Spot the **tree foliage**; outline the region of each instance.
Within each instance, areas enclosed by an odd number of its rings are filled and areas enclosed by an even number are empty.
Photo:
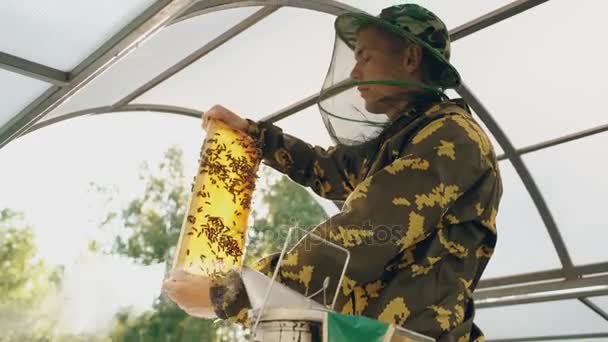
[[[25,224],[23,215],[7,208],[3,208],[0,213],[0,341],[14,341],[43,340],[51,336],[55,321],[41,312],[40,307],[50,292],[54,291],[60,280],[61,274],[61,269],[52,269],[38,258],[32,228]]]
[[[177,242],[188,203],[190,187],[183,171],[183,156],[180,150],[173,148],[165,153],[164,160],[154,169],[144,166],[142,176],[145,181],[145,190],[143,196],[135,199],[118,215],[109,213],[112,217],[123,220],[126,233],[116,239],[113,251],[136,259],[145,264],[161,262],[170,262],[172,251]],[[305,189],[283,176],[262,190],[257,197],[268,212],[263,214],[254,210],[250,224],[249,241],[247,252],[249,259],[254,259],[279,248],[289,227],[293,225],[307,227],[317,224],[326,216],[324,211]],[[131,317],[126,313],[119,314],[112,335],[112,341],[213,341],[234,334],[227,323],[216,323],[188,316],[162,296],[154,304],[154,311],[135,318]],[[261,172],[260,184],[270,177],[270,170],[266,169]],[[223,334],[215,334],[218,329],[223,330]]]
[[[243,333],[226,322],[214,322],[189,316],[162,295],[153,303],[153,310],[136,317],[128,311],[117,313],[109,336],[87,336],[66,334],[57,330],[52,317],[44,317],[36,313],[37,307],[53,287],[61,284],[61,269],[51,270],[40,260],[36,259],[36,249],[31,228],[20,224],[22,216],[5,208],[0,214],[0,313],[4,317],[12,317],[12,321],[3,320],[1,341],[48,341],[67,342],[84,340],[97,342],[116,341],[122,342],[155,341],[230,341],[238,339]],[[190,185],[184,174],[182,151],[177,148],[171,148],[165,152],[163,160],[156,166],[142,165],[141,178],[144,184],[144,192],[130,201],[125,208],[108,212],[101,221],[101,231],[109,226],[122,227],[109,246],[92,239],[88,248],[94,252],[118,254],[129,257],[144,265],[165,263],[169,268],[188,204]],[[248,235],[249,239],[247,250],[248,260],[256,259],[266,254],[280,249],[288,229],[292,226],[309,227],[317,224],[326,217],[325,212],[306,190],[284,176],[278,177],[262,167],[256,198]],[[96,191],[103,192],[108,189],[101,185],[94,185]]]

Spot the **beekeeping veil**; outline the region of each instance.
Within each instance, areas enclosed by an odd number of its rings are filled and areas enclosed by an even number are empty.
[[[438,17],[429,11],[415,4],[404,4],[384,9],[378,17],[362,13],[348,13],[338,16],[335,22],[336,37],[330,66],[318,100],[318,105],[327,129],[334,142],[340,144],[353,145],[374,139],[389,123],[388,115],[368,113],[358,88],[376,84],[381,84],[408,89],[402,94],[393,95],[380,99],[385,107],[390,107],[392,103],[403,103],[405,97],[410,96],[407,101],[414,106],[417,102],[444,97],[443,90],[450,88],[455,88],[460,85],[460,77],[456,69],[449,63],[450,49],[450,40],[446,26]],[[386,30],[404,39],[410,44],[417,44],[423,49],[426,77],[425,83],[404,79],[355,80],[350,77],[352,71],[356,64],[355,47],[358,31],[371,25]]]

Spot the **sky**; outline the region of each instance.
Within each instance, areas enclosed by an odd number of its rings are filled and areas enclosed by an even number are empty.
[[[601,44],[604,18],[608,4],[603,0],[587,0],[574,6],[567,0],[554,0],[452,44],[452,61],[469,87],[485,104],[516,147],[522,147],[607,123],[606,112],[598,102],[603,96],[608,69],[601,66],[608,56],[608,46]],[[197,119],[154,113],[121,113],[74,119],[55,124],[25,136],[0,149],[0,205],[25,212],[35,231],[41,255],[51,263],[72,263],[78,259],[102,211],[98,198],[88,190],[90,182],[118,187],[126,199],[139,193],[142,188],[137,169],[144,160],[153,165],[170,145],[183,148],[187,174],[193,172],[203,135]],[[331,15],[285,7],[133,102],[138,103],[169,104],[203,111],[219,102],[245,117],[260,118],[319,91],[330,59],[334,38]],[[608,260],[605,219],[608,161],[604,158],[608,137],[606,133],[524,156],[527,165],[546,199],[576,266]],[[53,6],[10,0],[0,11],[0,49],[0,50],[68,71],[121,26],[151,4],[152,0],[94,1],[87,9],[74,0],[55,1]],[[92,107],[111,104],[258,9],[246,8],[212,13],[171,26],[149,40],[53,112],[50,117]],[[496,252],[485,274],[486,278],[560,268],[559,262],[542,221],[514,168],[507,162],[500,163],[505,190],[498,220],[499,240]],[[45,90],[48,85],[0,69],[0,92],[12,95],[1,99],[0,124]],[[506,4],[508,0],[467,1],[421,0],[452,28]],[[331,145],[316,108],[312,107],[278,123],[287,132],[319,146]],[[508,310],[490,309],[480,311],[495,337],[514,337],[491,322],[529,310],[517,305]],[[354,0],[345,2],[373,13],[398,1],[378,0]],[[517,335],[541,335],[552,328],[548,320]],[[584,312],[580,303],[563,303],[563,311]],[[596,331],[601,322],[586,319],[588,331]],[[80,15],[66,17],[61,6]],[[44,36],[44,43],[30,44]],[[596,300],[606,307],[605,299]]]
[[[160,114],[144,119],[143,114],[125,113],[78,119],[57,124],[18,139],[0,150],[3,168],[0,184],[3,190],[0,199],[1,204],[26,213],[33,226],[45,228],[37,230],[41,251],[49,260],[63,262],[75,257],[80,251],[76,248],[69,248],[71,242],[75,243],[86,237],[103,210],[103,197],[97,196],[90,186],[91,182],[102,186],[117,187],[125,200],[134,197],[143,190],[139,175],[139,167],[144,161],[154,166],[170,146],[175,145],[182,147],[187,170],[191,175],[196,164],[198,152],[204,135],[196,120]],[[180,132],[169,139],[158,138],[168,127]],[[61,242],[63,248],[57,248],[46,241]]]
[[[201,128],[195,120],[160,114],[148,119],[139,114],[123,114],[77,119],[57,124],[18,139],[0,150],[0,162],[3,166],[0,182],[0,207],[7,207],[22,212],[33,230],[40,258],[50,265],[63,265],[66,270],[62,288],[51,292],[44,307],[52,317],[59,317],[61,326],[68,331],[75,333],[107,333],[111,327],[113,316],[118,310],[129,307],[135,312],[149,310],[153,301],[160,293],[160,287],[164,274],[164,264],[145,266],[139,265],[125,257],[101,255],[87,252],[88,242],[94,239],[103,242],[111,241],[120,227],[103,231],[97,227],[107,210],[105,198],[92,189],[91,183],[119,190],[119,195],[110,208],[121,209],[133,198],[143,192],[143,182],[138,178],[140,165],[145,162],[155,165],[170,146],[175,145],[183,148],[187,174],[193,175],[197,162],[197,157],[203,136]],[[170,139],[158,139],[167,128],[181,132]]]

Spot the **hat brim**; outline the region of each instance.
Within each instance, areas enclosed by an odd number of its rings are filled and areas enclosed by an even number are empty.
[[[432,79],[436,86],[446,89],[459,87],[461,83],[461,78],[456,68],[440,53],[428,44],[409,32],[380,18],[364,13],[346,13],[337,17],[335,21],[335,29],[339,38],[352,49],[354,50],[356,41],[357,33],[362,26],[372,24],[377,25],[414,42],[423,48],[433,60],[431,61],[443,70],[439,71],[440,79]]]

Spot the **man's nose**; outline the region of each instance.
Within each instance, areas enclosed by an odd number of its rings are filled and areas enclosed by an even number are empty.
[[[350,76],[352,79],[357,80],[361,80],[362,75],[360,70],[359,63],[357,63],[353,68],[351,71]]]

